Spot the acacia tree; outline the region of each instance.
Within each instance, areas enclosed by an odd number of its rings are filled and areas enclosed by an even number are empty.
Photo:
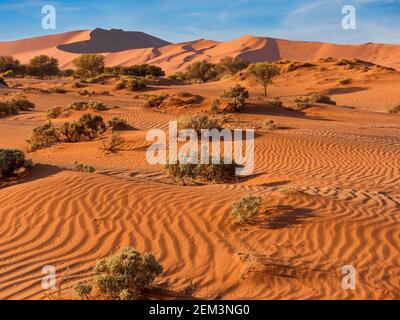
[[[267,95],[267,87],[270,82],[271,82],[272,78],[279,74],[280,73],[279,69],[275,64],[264,62],[261,62],[249,65],[248,70],[251,75],[255,78],[257,82],[261,83],[264,87],[264,93],[266,97]]]
[[[73,62],[76,68],[76,74],[81,77],[93,77],[97,75],[102,73],[104,70],[105,65],[104,62],[104,56],[95,54],[85,54],[76,58]]]
[[[240,58],[225,57],[220,60],[220,61],[217,65],[217,71],[222,74],[227,74],[234,75],[238,72],[248,67],[250,63]]]
[[[39,55],[41,56],[37,56],[30,60],[30,62],[27,67],[28,72],[31,76],[43,78],[46,76],[52,77],[58,75],[60,71],[58,65],[58,60],[52,57],[49,57],[45,55]]]
[[[12,56],[0,56],[0,73],[4,73],[8,71],[13,71],[11,72],[18,73],[20,70],[21,66],[19,60],[14,59]]]

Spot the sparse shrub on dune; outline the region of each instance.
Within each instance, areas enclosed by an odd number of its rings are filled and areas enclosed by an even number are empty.
[[[75,160],[74,167],[75,165],[74,170],[80,172],[94,173],[96,171],[95,167],[88,165],[80,163],[76,161]]]
[[[47,119],[54,119],[58,118],[62,115],[63,111],[63,108],[61,107],[54,107],[52,108],[51,108],[46,111],[46,115]]]
[[[332,105],[336,105],[336,102],[332,100],[329,96],[322,94],[313,94],[310,99],[315,103],[328,104]]]
[[[175,73],[170,75],[169,78],[176,81],[184,83],[188,82],[189,80],[184,72],[177,72]]]
[[[115,89],[117,90],[121,90],[126,89],[132,92],[139,91],[145,89],[147,86],[145,80],[141,78],[133,77],[127,77],[123,79],[122,79],[116,84]]]
[[[72,87],[73,88],[80,89],[78,88],[83,88],[86,86],[78,81],[74,81],[76,82],[73,82]]]
[[[106,299],[119,300],[134,300],[140,298],[145,288],[152,285],[157,277],[163,273],[163,268],[152,253],[146,253],[142,254],[131,247],[126,247],[116,254],[112,256],[99,261],[95,265],[93,269],[94,273],[94,278],[91,282],[79,283],[74,287],[76,296],[81,299],[88,299],[94,289],[101,295],[105,295]]]
[[[236,202],[233,205],[231,213],[231,216],[234,217],[237,223],[242,224],[250,222],[254,217],[256,217],[260,210],[260,207],[262,202],[262,198],[250,195],[246,195]]]
[[[221,124],[219,120],[217,118],[204,115],[194,115],[196,116],[186,117],[182,117],[178,119],[178,130],[191,129],[195,130],[198,134],[200,134],[202,129],[206,129],[210,130],[215,129],[221,130]]]
[[[244,87],[238,84],[237,85],[231,88],[230,88],[222,93],[221,97],[224,98],[228,99],[228,104],[224,109],[225,112],[237,112],[242,111],[245,105],[246,101],[249,97],[250,96],[248,90]]]
[[[389,110],[388,112],[392,114],[396,114],[400,113],[400,103],[394,106],[390,109]]]
[[[103,142],[103,150],[110,153],[115,153],[120,149],[122,145],[125,141],[120,135],[119,133],[115,132],[113,132],[110,137],[109,137],[104,141]]]
[[[283,108],[284,108],[284,105],[282,101],[281,101],[279,97],[277,97],[273,100],[269,101],[270,104],[276,107]]]
[[[224,163],[223,159],[221,159],[219,164],[213,164],[210,159],[210,164],[191,164],[183,163],[179,160],[174,164],[168,163],[164,166],[164,170],[168,177],[169,177],[175,182],[180,183],[185,186],[190,182],[197,179],[213,182],[225,181],[234,179],[236,175],[236,169],[238,166],[235,162],[229,163]]]
[[[27,140],[29,147],[29,151],[35,151],[42,148],[48,147],[55,143],[59,141],[59,135],[56,127],[50,122],[46,123],[46,124],[38,126],[34,128],[31,137]]]
[[[111,130],[122,130],[128,127],[126,120],[119,117],[112,117],[108,122],[109,127],[113,129]]]
[[[296,107],[293,109],[297,111],[301,111],[303,110],[314,106],[314,101],[308,97],[300,97],[296,99],[295,98]]]
[[[21,111],[28,111],[35,108],[35,104],[28,100],[26,96],[22,94],[18,93],[12,95],[8,97],[3,101],[0,101],[0,113],[7,114],[5,115],[13,114],[17,114]]]
[[[275,122],[274,120],[267,120],[262,123],[261,130],[264,131],[270,131],[275,130],[279,127],[278,126]]]
[[[29,150],[34,151],[42,148],[49,147],[55,143],[60,142],[70,142],[68,143],[92,140],[100,133],[104,132],[107,129],[102,117],[98,116],[93,116],[90,114],[85,114],[77,121],[63,123],[61,126],[55,127],[50,121],[44,125],[38,126],[34,128],[31,136],[27,141],[29,145]]]
[[[90,101],[77,101],[72,103],[64,109],[67,110],[86,111],[86,110],[101,111],[107,110],[107,106],[103,103],[99,101],[94,100]]]
[[[211,104],[210,110],[214,113],[218,114],[219,113],[221,112],[221,104],[219,99],[214,99]]]
[[[148,107],[152,108],[160,106],[169,96],[168,94],[160,94],[158,95],[150,95],[146,97],[145,107]]]
[[[56,93],[63,94],[67,93],[67,90],[65,88],[61,87],[52,87],[54,88],[50,88],[49,91],[53,93]]]
[[[22,170],[26,170],[32,167],[32,161],[25,158],[25,154],[21,151],[16,149],[0,149],[0,180],[11,176],[18,173]]]
[[[352,83],[352,79],[348,78],[344,78],[346,79],[342,79],[337,82],[341,85],[345,85],[350,84]]]

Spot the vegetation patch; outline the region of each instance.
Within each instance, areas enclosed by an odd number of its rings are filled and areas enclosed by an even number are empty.
[[[26,159],[24,152],[16,149],[0,149],[0,180],[18,174],[22,171],[25,171],[31,168],[33,164],[31,160]]]

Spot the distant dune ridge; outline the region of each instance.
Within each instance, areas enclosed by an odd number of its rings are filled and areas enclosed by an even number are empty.
[[[93,30],[83,30],[6,42],[0,42],[0,55],[11,55],[25,63],[35,55],[44,54],[55,57],[59,60],[61,68],[71,68],[73,60],[77,55],[87,53],[100,53],[106,56],[106,66],[121,65],[125,66],[141,63],[148,63],[160,66],[168,73],[182,70],[188,65],[193,62],[204,60],[215,62],[226,56],[237,57],[253,62],[264,61],[273,61],[283,59],[299,61],[311,61],[327,57],[351,59],[357,58],[400,70],[400,45],[379,44],[371,43],[359,45],[344,45],[316,42],[293,41],[248,35],[226,42],[221,42],[201,39],[183,43],[172,44],[163,40],[141,32],[130,32],[117,29],[105,30],[100,28]]]

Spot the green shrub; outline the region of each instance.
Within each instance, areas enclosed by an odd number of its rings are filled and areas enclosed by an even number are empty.
[[[104,56],[95,54],[83,54],[76,58],[73,62],[76,68],[76,72],[75,72],[78,76],[82,78],[86,78],[95,77],[100,74],[103,73],[104,69]]]
[[[114,132],[107,140],[103,141],[103,150],[104,150],[111,153],[116,153],[120,148],[125,141],[120,135],[119,133]]]
[[[186,117],[182,117],[178,119],[178,130],[188,129],[192,129],[194,130],[199,134],[200,134],[202,129],[210,129],[208,130],[216,129],[220,130],[221,129],[221,125],[219,120],[218,119],[213,117],[209,117],[205,115],[194,115],[196,116]]]
[[[46,77],[50,77],[58,75],[60,71],[58,65],[58,60],[54,58],[46,56],[47,55],[40,55],[31,59],[29,64],[27,66],[27,71],[29,75],[36,77],[42,78]]]
[[[146,97],[146,101],[145,106],[147,107],[151,107],[151,108],[160,106],[169,96],[168,94],[160,94],[158,95],[151,95]]]
[[[146,64],[142,64],[140,65],[135,65],[127,67],[122,67],[122,72],[124,75],[136,77],[144,77],[148,76],[159,77],[165,76],[165,73],[160,67],[152,65]]]
[[[66,106],[66,110],[70,110],[70,109],[78,111],[92,110],[95,111],[102,111],[107,110],[107,106],[104,103],[94,100],[90,101],[78,101],[71,103],[67,108]]]
[[[61,107],[55,107],[51,108],[46,111],[46,115],[47,119],[55,119],[60,117],[63,113],[63,108]]]
[[[94,282],[96,288],[110,299],[133,299],[139,297],[145,287],[153,284],[156,277],[162,274],[163,269],[156,259],[153,254],[149,253],[142,254],[138,252],[131,247],[127,247],[115,255],[97,262],[94,268],[95,275]]]
[[[400,113],[400,103],[396,105],[389,110],[389,113],[395,114]]]
[[[126,120],[118,117],[112,117],[108,122],[109,127],[113,129],[114,130],[122,130],[126,128],[127,128],[127,124]]]
[[[268,120],[264,122],[263,123],[261,129],[264,131],[271,131],[277,129],[278,127],[274,120]]]
[[[273,100],[268,102],[272,105],[276,107],[283,108],[284,108],[284,104],[283,103],[280,99],[280,98],[277,97]]]
[[[247,89],[238,84],[238,85],[227,90],[222,93],[221,97],[229,99],[229,103],[227,108],[225,108],[225,111],[230,112],[235,112],[242,111],[242,110],[245,105],[246,99],[249,98],[249,93]]]
[[[178,160],[175,164],[168,163],[164,166],[164,170],[168,177],[172,178],[174,182],[182,183],[182,185],[187,185],[188,182],[193,180],[198,179],[215,182],[229,180],[234,178],[236,174],[236,168],[239,166],[235,163],[229,164],[225,164],[222,158],[219,164],[213,164],[210,159],[210,164],[192,164],[182,163]]]
[[[58,135],[57,128],[50,122],[46,123],[46,124],[38,126],[34,128],[31,136],[27,141],[29,145],[29,151],[34,151],[41,148],[48,147],[55,143],[59,141],[59,137]]]
[[[331,99],[329,96],[321,94],[314,94],[311,96],[311,100],[315,103],[320,103],[325,104],[336,105],[336,102],[332,100]]]
[[[90,293],[91,293],[93,288],[91,284],[89,283],[84,283],[80,282],[74,286],[74,290],[76,297],[80,299],[84,299],[88,300],[89,298]]]
[[[258,82],[264,86],[264,95],[267,96],[267,88],[268,84],[270,84],[273,78],[279,74],[280,72],[279,68],[274,64],[266,62],[257,62],[259,63],[250,64],[247,70],[250,75]]]
[[[234,203],[232,208],[231,215],[235,218],[237,223],[242,224],[246,223],[250,221],[259,213],[262,200],[262,198],[249,195],[243,197],[238,201]]]
[[[19,170],[24,169],[29,169],[32,165],[32,161],[25,159],[25,155],[22,151],[14,149],[0,149],[0,179],[11,176],[11,175],[16,174]]]
[[[33,103],[27,99],[25,95],[18,93],[8,97],[5,101],[1,102],[0,103],[0,113],[7,114],[17,114],[21,111],[27,111],[35,108],[35,107],[34,103]]]
[[[147,87],[146,83],[144,80],[144,79],[133,77],[127,77],[123,79],[122,79],[116,84],[115,89],[118,90],[126,89],[133,92],[141,90]]]
[[[205,61],[200,61],[202,62],[196,62],[187,66],[186,70],[185,71],[185,78],[190,79],[196,80],[204,82],[210,81],[217,80],[218,72],[216,69],[216,65],[214,64],[209,63]]]
[[[300,111],[314,106],[314,101],[311,99],[307,97],[301,97],[296,99],[295,98],[296,107],[295,111],[296,110]]]
[[[74,166],[75,164],[75,171],[83,172],[92,173],[96,171],[95,167],[88,165],[82,164],[76,161],[75,160]]]

